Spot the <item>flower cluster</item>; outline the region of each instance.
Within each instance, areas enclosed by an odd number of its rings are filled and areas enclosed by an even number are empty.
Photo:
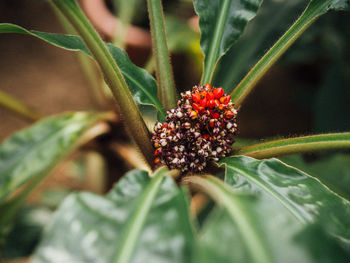
[[[221,158],[226,156],[231,150],[231,146],[234,142],[233,137],[237,131],[236,118],[237,110],[235,109],[230,96],[225,94],[223,88],[218,88],[212,89],[209,83],[203,86],[194,86],[192,90],[181,94],[181,98],[178,102],[177,107],[167,112],[167,122],[163,123],[157,122],[152,137],[152,141],[155,148],[155,158],[154,162],[156,165],[163,164],[167,165],[171,169],[178,169],[184,172],[190,171],[195,172],[201,172],[206,166],[208,161],[217,161]]]

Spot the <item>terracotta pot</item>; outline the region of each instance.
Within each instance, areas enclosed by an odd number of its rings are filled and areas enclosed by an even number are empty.
[[[105,4],[105,0],[81,0],[81,4],[85,12],[95,27],[102,33],[106,36],[112,39],[117,31],[119,22],[118,18],[113,15],[108,9]],[[152,44],[151,41],[151,36],[149,32],[141,28],[131,25],[128,29],[126,36],[126,45],[129,46],[144,48],[150,48]],[[198,16],[194,16],[188,20],[188,24],[196,31],[199,31],[199,20]]]
[[[105,4],[104,0],[80,0],[83,9],[90,20],[97,29],[106,36],[111,39],[112,39],[117,31],[119,22],[118,18],[113,15],[108,9]],[[126,35],[126,45],[132,47],[149,49],[151,46],[151,36],[149,32],[145,30],[135,26],[131,25],[128,29]]]

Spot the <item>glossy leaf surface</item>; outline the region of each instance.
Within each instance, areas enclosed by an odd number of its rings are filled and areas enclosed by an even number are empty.
[[[316,19],[330,10],[346,10],[350,8],[350,1],[346,0],[312,0],[301,15],[295,22],[285,33],[255,65],[235,88],[231,94],[232,100],[236,105],[240,105],[252,90],[258,82],[264,75],[281,56],[302,34]]]
[[[350,200],[350,154],[337,154],[329,156],[328,155],[322,156],[315,160],[306,161],[301,155],[293,155],[281,157],[279,159],[288,164],[293,166],[306,172],[312,176],[317,178],[333,191],[338,194],[344,197],[348,200]]]
[[[203,84],[211,81],[213,77],[215,66],[222,55],[226,53],[228,49],[232,46],[242,33],[248,21],[254,18],[262,0],[220,0],[216,1],[206,0],[195,0],[194,3],[195,9],[200,18],[199,22],[201,33],[201,48],[205,56],[204,65],[204,69],[202,81]]]
[[[218,70],[215,75],[215,86],[221,86],[225,89],[225,93],[231,93],[233,89],[250,69],[264,53],[289,26],[295,19],[295,14],[300,13],[305,5],[305,0],[295,0],[291,1],[285,0],[280,1],[270,0],[264,0],[256,16],[247,26],[243,34],[236,43],[222,58],[219,63]]]
[[[226,173],[225,178],[226,182],[238,189],[242,189],[246,191],[259,193],[270,196],[281,204],[301,222],[305,223],[318,221],[321,220],[332,233],[340,236],[345,239],[350,240],[350,203],[328,189],[317,180],[297,169],[287,165],[276,159],[258,160],[248,157],[231,157],[221,160],[220,164],[226,167]]]
[[[280,204],[275,200],[266,196],[243,196],[233,192],[229,195],[236,195],[245,206],[245,211],[252,219],[253,227],[259,226],[261,229],[261,240],[266,243],[266,248],[270,254],[269,263],[276,263],[283,262],[287,263],[304,262],[312,263],[325,262],[347,262],[350,252],[341,246],[343,245],[335,238],[326,233],[324,229],[318,224],[311,224],[305,225],[301,223]],[[217,262],[223,263],[240,262],[264,262],[260,257],[254,260],[246,245],[243,241],[243,233],[227,211],[225,205],[213,212],[205,223],[204,229],[200,234],[200,241],[196,253],[196,262],[206,263]]]
[[[131,171],[104,197],[89,193],[80,193],[69,196],[60,207],[54,219],[48,227],[45,235],[34,257],[32,262],[116,262],[120,263],[127,262],[165,262],[190,262],[192,247],[194,240],[191,224],[189,220],[188,201],[183,190],[178,188],[170,177],[166,177],[167,171],[163,168],[151,179],[146,172],[138,170]]]
[[[114,59],[118,65],[127,83],[136,103],[143,105],[151,105],[155,107],[164,119],[165,112],[163,107],[157,97],[157,85],[155,80],[148,72],[143,69],[138,67],[132,63],[125,52],[112,44],[106,44]],[[48,33],[31,30],[27,30],[19,26],[12,24],[4,24],[0,24],[0,33],[14,33],[27,34],[36,37],[56,46],[67,50],[76,51],[81,51],[89,55],[91,55],[81,38],[77,36],[52,33]]]
[[[13,191],[34,177],[47,173],[77,144],[83,132],[87,130],[91,125],[99,119],[98,116],[99,115],[81,112],[76,113],[70,113],[45,119],[37,123],[30,127],[16,133],[6,140],[0,146],[0,200],[4,199]]]

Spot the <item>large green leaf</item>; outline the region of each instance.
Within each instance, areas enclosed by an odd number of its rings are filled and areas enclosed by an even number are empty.
[[[2,259],[11,259],[27,257],[33,253],[36,246],[39,243],[44,226],[49,223],[54,212],[43,206],[25,206],[19,211],[17,219],[14,224],[13,228],[9,234],[5,244],[4,245],[2,251]]]
[[[190,262],[192,248],[194,241],[192,226],[189,219],[188,201],[185,192],[177,187],[171,178],[167,176],[167,170],[164,168],[157,171],[152,180],[145,171],[135,170],[130,172],[104,197],[89,193],[74,194],[68,197],[60,207],[53,220],[47,228],[44,237],[33,258],[33,262],[116,262],[120,263],[129,262],[135,262],[139,263],[146,262],[162,263],[173,262]]]
[[[145,70],[133,64],[128,57],[125,51],[111,44],[106,44],[114,59],[118,65],[127,83],[136,103],[143,105],[151,105],[155,107],[161,115],[162,118],[165,118],[165,111],[157,97],[157,84],[154,78]],[[2,23],[0,26],[0,33],[17,33],[30,35],[36,37],[56,46],[67,50],[76,51],[81,51],[89,55],[91,55],[81,38],[77,36],[52,33],[48,33],[31,30],[27,30],[14,24]]]
[[[258,160],[249,157],[239,156],[226,158],[220,161],[220,164],[226,167],[226,171],[225,180],[236,189],[242,189],[252,192],[257,192],[264,195],[268,195],[279,202],[292,214],[301,222],[305,223],[312,222],[316,222],[322,220],[326,225],[325,227],[334,234],[342,237],[343,239],[350,240],[350,203],[331,191],[317,180],[297,169],[287,165],[276,159]]]
[[[71,113],[45,119],[26,129],[16,133],[0,145],[0,246],[4,244],[5,239],[10,230],[13,225],[14,219],[28,196],[31,192],[43,179],[56,164],[76,146],[80,142],[84,142],[80,139],[83,132],[87,130],[93,123],[100,119],[100,115],[89,113],[80,112],[76,113]],[[5,199],[6,197],[25,183],[26,184],[17,195],[12,198]]]
[[[87,130],[91,125],[99,119],[98,115],[92,113],[78,112],[76,113],[70,113],[44,119],[30,127],[16,133],[3,142],[0,146],[0,201],[7,197],[13,191],[34,177],[42,174],[46,174],[52,168],[77,144],[83,132]]]
[[[305,0],[292,0],[294,1],[284,0],[279,1],[271,0],[264,0],[257,15],[247,26],[241,38],[236,43],[222,58],[219,63],[218,69],[215,75],[215,86],[222,86],[225,90],[226,93],[231,93],[233,89],[249,70],[274,42],[288,27],[295,19],[295,14],[301,12],[305,4]]]
[[[248,217],[247,222],[250,228],[254,228],[258,227],[261,229],[259,238],[266,244],[265,249],[270,256],[267,262],[283,262],[287,263],[302,262],[347,262],[350,254],[350,252],[343,248],[340,241],[326,233],[324,229],[318,224],[309,224],[305,226],[301,223],[280,204],[272,198],[264,198],[264,196],[257,196],[253,197],[236,194],[232,188],[230,192],[224,192],[229,197],[235,196],[243,206],[242,213]],[[223,204],[221,208],[213,212],[205,223],[204,227],[200,234],[200,240],[196,252],[196,262],[206,263],[217,262],[223,263],[238,262],[265,262],[261,257],[253,257],[257,251],[253,248],[250,252],[249,245],[244,240],[246,234],[235,220],[235,215],[231,215],[228,211],[229,207]],[[219,189],[215,194],[222,194]]]
[[[316,19],[330,10],[346,10],[350,8],[350,1],[346,0],[311,0],[303,13],[285,33],[266,53],[255,65],[235,88],[231,94],[232,100],[236,105],[240,105],[252,90],[257,83],[272,66],[281,56],[302,34]]]
[[[350,154],[338,154],[336,155],[328,155],[322,156],[315,160],[306,161],[301,155],[291,155],[278,158],[288,164],[293,166],[306,172],[312,176],[317,178],[333,191],[338,194],[344,197],[348,200],[350,200]]]
[[[216,65],[221,56],[232,46],[242,33],[249,20],[253,19],[262,1],[263,0],[219,0],[215,1],[209,0],[195,0],[194,3],[195,9],[200,18],[199,22],[201,33],[201,48],[205,56],[204,65],[204,71],[202,81],[204,83],[211,82]]]

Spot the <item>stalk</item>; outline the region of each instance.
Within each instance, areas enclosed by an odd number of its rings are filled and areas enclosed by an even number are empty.
[[[334,133],[301,137],[276,140],[264,143],[247,146],[233,150],[233,155],[244,155],[260,159],[275,157],[292,154],[296,154],[329,150],[350,149],[350,131],[345,133]]]
[[[98,72],[95,64],[93,60],[85,54],[77,51],[76,55],[82,71],[85,77],[89,84],[93,98],[99,107],[104,108],[111,102],[107,98],[106,94],[104,94],[103,89],[103,83],[105,82],[101,83],[101,77]],[[51,1],[50,4],[52,9],[63,28],[65,32],[71,35],[78,35],[74,28],[71,25],[64,16]]]
[[[307,8],[302,14],[296,21],[286,32],[255,65],[234,89],[231,94],[232,100],[237,106],[241,105],[244,100],[249,94],[253,89],[258,82],[264,75],[282,55],[302,34],[320,15],[317,15],[318,8]]]
[[[140,149],[148,163],[148,164],[152,166],[153,160],[153,148],[151,144],[149,132],[138,108],[135,103],[122,74],[117,64],[108,50],[100,37],[76,3],[72,0],[67,1],[57,0],[53,0],[54,5],[61,11],[82,38],[99,65],[106,81],[112,92],[117,103],[118,110],[122,115],[124,122],[129,133]]]
[[[36,121],[41,118],[41,115],[29,107],[27,106],[17,99],[4,92],[0,90],[0,106],[1,106],[13,112],[27,120],[32,121]]]
[[[167,42],[165,26],[164,17],[161,0],[147,0],[149,15],[152,38],[153,48],[153,53],[155,58],[156,70],[156,74],[159,86],[158,96],[160,100],[163,104],[166,110],[174,108],[177,100],[171,64]]]

